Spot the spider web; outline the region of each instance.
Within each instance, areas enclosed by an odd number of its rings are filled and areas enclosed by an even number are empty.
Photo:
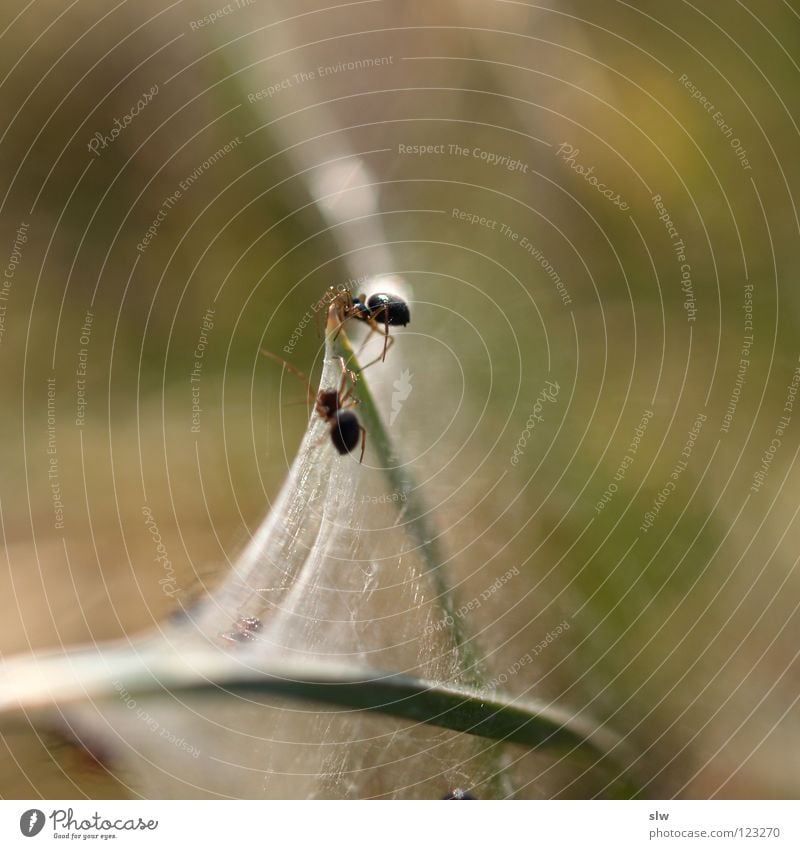
[[[430,680],[459,683],[464,669],[416,543],[406,532],[402,502],[383,503],[376,494],[385,492],[384,471],[335,452],[329,442],[326,423],[314,415],[283,488],[268,515],[219,591],[189,610],[184,621],[161,634],[172,649],[210,643],[235,661],[318,663],[372,673],[403,673]],[[129,699],[84,709],[84,720],[99,710],[119,740],[127,741],[124,773],[134,776],[133,786],[148,796],[222,796],[267,798],[440,798],[456,787],[496,795],[505,785],[494,776],[498,769],[497,746],[479,738],[378,715],[276,698],[266,706],[237,696],[188,698],[176,694],[145,698],[132,709]],[[258,619],[262,627],[241,643],[229,642],[241,616]],[[341,370],[337,358],[327,358],[321,386],[337,386]]]
[[[202,641],[247,665],[249,659],[322,663],[374,672],[403,673],[434,681],[459,683],[465,670],[418,544],[403,521],[405,494],[387,490],[385,471],[371,466],[369,445],[363,466],[353,455],[339,456],[329,442],[328,425],[312,412],[307,432],[280,494],[220,589],[191,609],[183,622],[161,632],[169,647],[188,648]],[[453,788],[468,788],[477,794],[506,795],[509,785],[494,776],[500,771],[496,745],[471,736],[371,714],[279,699],[266,706],[235,697],[190,699],[172,694],[145,700],[132,709],[128,700],[83,709],[83,725],[97,727],[98,711],[116,748],[123,749],[124,770],[136,792],[151,796],[220,796],[267,798],[443,797]],[[366,164],[341,144],[330,165],[311,160],[286,137],[297,171],[308,172],[307,185],[322,218],[335,229],[353,278],[364,277],[346,220],[375,211],[377,203]],[[394,348],[390,374],[379,365],[368,371],[370,387],[385,418],[397,407],[392,381],[401,353]],[[340,363],[328,350],[319,387],[337,388],[341,379]],[[369,260],[391,268],[391,258],[379,226],[373,223],[372,241],[379,249]],[[243,643],[235,643],[240,617],[257,618],[261,628]],[[374,336],[364,350],[363,362],[380,354],[384,341]],[[417,435],[394,430],[399,442],[411,445]],[[394,293],[409,296],[394,279]]]

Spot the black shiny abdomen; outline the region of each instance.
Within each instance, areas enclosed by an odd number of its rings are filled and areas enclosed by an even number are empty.
[[[338,453],[343,455],[349,453],[358,445],[360,434],[360,428],[358,419],[355,413],[345,410],[337,413],[331,427],[331,440]]]
[[[410,322],[410,311],[406,302],[396,296],[383,293],[375,293],[367,299],[366,306],[371,316],[375,321],[394,326],[400,325],[405,326]]]

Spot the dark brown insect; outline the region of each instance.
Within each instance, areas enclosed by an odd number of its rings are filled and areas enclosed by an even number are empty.
[[[315,402],[315,411],[330,427],[330,436],[332,444],[339,454],[344,455],[353,451],[361,439],[361,451],[359,462],[363,461],[366,442],[366,431],[359,421],[352,409],[358,402],[352,397],[356,378],[352,371],[346,368],[343,358],[339,358],[342,370],[342,379],[339,389],[321,390],[315,398],[308,379],[304,373],[270,351],[262,350],[262,353],[279,362],[303,381],[308,391],[308,400]],[[348,379],[351,385],[346,389]]]

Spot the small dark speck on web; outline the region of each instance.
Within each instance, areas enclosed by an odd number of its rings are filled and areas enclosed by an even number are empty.
[[[476,798],[471,794],[467,791],[462,789],[454,789],[447,795],[441,798],[445,800],[475,800]]]
[[[228,643],[242,643],[256,639],[254,634],[262,629],[262,621],[256,617],[239,617],[233,630],[220,634],[220,637]]]

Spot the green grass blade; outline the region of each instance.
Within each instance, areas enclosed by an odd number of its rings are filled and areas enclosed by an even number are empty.
[[[529,700],[511,700],[495,694],[489,697],[469,688],[452,687],[407,676],[375,671],[366,667],[316,662],[294,663],[262,662],[251,646],[233,656],[213,648],[168,649],[160,639],[133,646],[127,642],[42,655],[11,658],[0,667],[0,713],[4,719],[76,703],[116,696],[121,687],[138,698],[150,695],[240,695],[259,702],[279,695],[383,714],[495,740],[546,749],[583,749],[612,757],[624,751],[621,741],[613,734],[563,709]]]
[[[478,687],[487,679],[485,665],[473,641],[467,633],[461,618],[455,615],[457,607],[445,574],[446,566],[437,531],[433,526],[428,509],[409,467],[404,464],[388,433],[348,338],[335,320],[331,318],[328,325],[327,341],[334,356],[342,356],[349,367],[358,377],[355,394],[359,401],[358,414],[369,435],[369,446],[377,455],[392,490],[402,495],[404,530],[414,539],[438,597],[439,602],[448,619],[450,631],[460,661],[463,682]]]

